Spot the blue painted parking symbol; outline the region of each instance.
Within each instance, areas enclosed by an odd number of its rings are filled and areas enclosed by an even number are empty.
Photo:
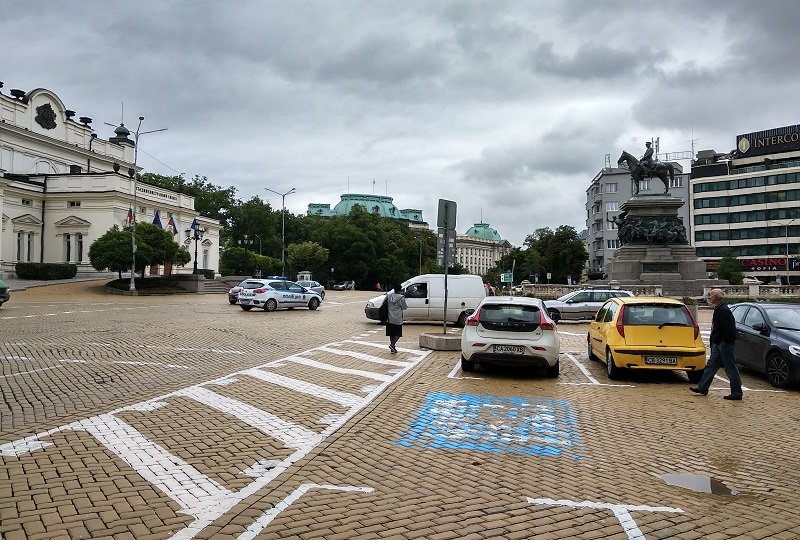
[[[436,449],[473,450],[506,453],[517,453],[550,456],[566,455],[577,460],[582,460],[583,445],[578,435],[576,417],[569,402],[565,400],[533,399],[498,396],[436,392],[428,395],[421,410],[409,429],[396,444],[409,447],[413,446]]]

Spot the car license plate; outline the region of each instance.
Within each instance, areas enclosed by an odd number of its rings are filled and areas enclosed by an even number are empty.
[[[524,354],[524,347],[516,345],[493,345],[493,353],[516,354]]]
[[[644,360],[645,364],[658,365],[677,365],[677,357],[671,356],[645,356]]]

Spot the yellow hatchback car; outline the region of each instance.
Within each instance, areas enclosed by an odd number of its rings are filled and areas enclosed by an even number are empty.
[[[591,322],[587,337],[589,360],[601,359],[606,363],[608,378],[615,380],[621,377],[624,369],[673,370],[685,371],[691,383],[699,382],[706,363],[706,350],[701,338],[698,324],[685,304],[677,300],[661,297],[617,297],[609,300],[598,310]]]

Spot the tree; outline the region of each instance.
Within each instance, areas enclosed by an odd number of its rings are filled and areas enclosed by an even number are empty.
[[[136,271],[142,275],[146,266],[172,264],[185,258],[180,252],[181,248],[173,239],[172,235],[168,231],[160,229],[154,224],[142,223],[137,225],[136,232]],[[126,227],[121,230],[115,225],[89,246],[89,259],[93,267],[99,271],[117,271],[121,280],[121,273],[130,269],[132,257],[132,248],[131,241],[132,227]]]
[[[287,247],[288,255],[287,259],[288,265],[295,273],[301,270],[308,270],[317,276],[327,265],[329,250],[314,242],[307,241],[302,243],[291,244]]]
[[[229,246],[220,254],[220,273],[223,275],[253,275],[258,265],[258,255],[243,248],[234,246]]]
[[[727,249],[722,252],[722,257],[716,272],[718,279],[728,280],[731,285],[741,285],[743,281],[744,275],[741,270],[741,267],[738,261],[733,255],[731,250]]]
[[[122,272],[130,270],[131,264],[132,249],[131,242],[131,230],[128,226],[122,230],[116,225],[115,225],[90,245],[88,253],[89,260],[93,268],[99,271],[110,271],[117,272],[120,280],[122,278]]]

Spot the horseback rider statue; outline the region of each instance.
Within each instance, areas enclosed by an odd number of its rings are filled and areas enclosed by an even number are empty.
[[[646,150],[642,157],[640,158],[639,162],[643,169],[643,177],[653,177],[654,162],[653,158],[654,150],[650,141],[646,141]]]
[[[659,178],[663,183],[665,187],[663,194],[668,195],[669,186],[674,180],[674,168],[672,163],[663,163],[654,161],[654,150],[650,141],[645,142],[647,149],[639,161],[632,155],[624,150],[617,163],[620,167],[624,162],[631,173],[632,180],[634,181],[635,189],[634,195],[638,195],[641,182],[646,178]]]

